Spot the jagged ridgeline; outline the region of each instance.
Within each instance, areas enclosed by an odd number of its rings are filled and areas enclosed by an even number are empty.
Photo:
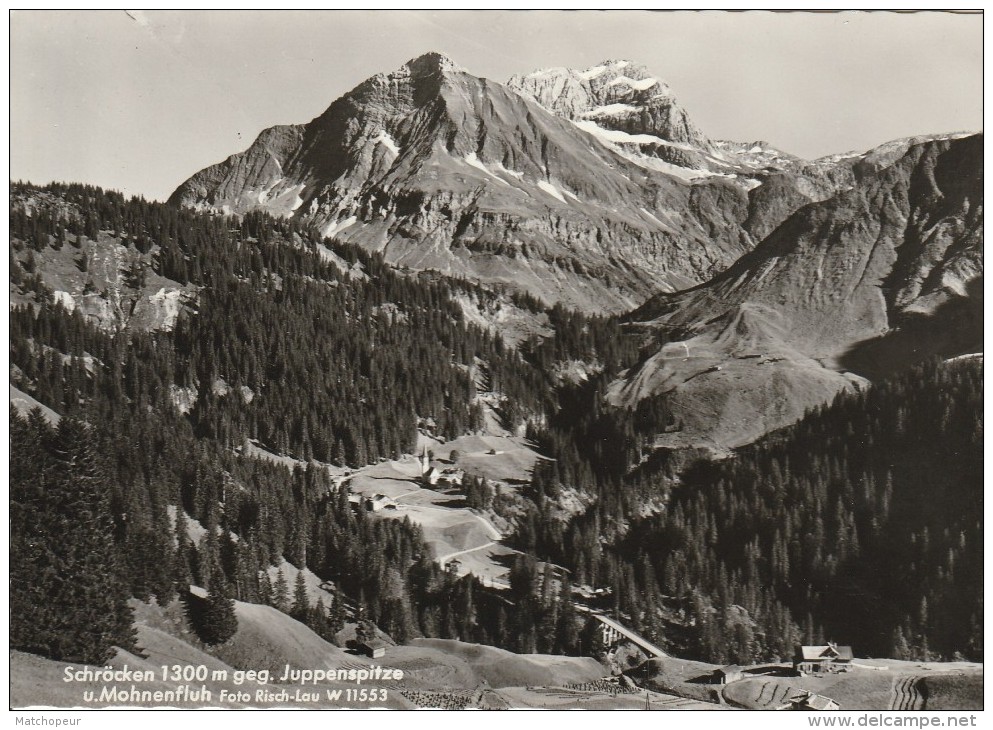
[[[248,148],[194,174],[172,193],[171,203],[238,215],[258,210],[317,225],[322,233],[382,254],[387,264],[505,287],[582,312],[620,315],[656,342],[635,365],[605,384],[608,401],[619,409],[662,408],[674,417],[655,432],[654,448],[703,449],[721,454],[799,420],[807,409],[931,354],[947,357],[981,350],[983,135],[966,133],[934,134],[894,140],[870,149],[805,160],[763,143],[714,140],[697,127],[665,81],[634,60],[608,59],[584,69],[550,68],[516,76],[504,84],[474,75],[443,54],[427,53],[388,73],[376,74],[341,96],[310,122],[266,128]],[[610,424],[587,423],[589,437]]]
[[[983,513],[982,356],[927,362],[901,375],[882,380],[864,392],[840,394],[831,405],[815,409],[796,425],[772,434],[723,461],[704,461],[683,471],[679,488],[671,490],[664,510],[643,519],[633,517],[612,543],[604,546],[603,535],[616,533],[622,498],[601,499],[595,507],[564,525],[540,511],[524,522],[520,543],[572,570],[576,582],[613,586],[618,606],[641,634],[684,657],[748,664],[772,657],[788,657],[795,643],[818,644],[830,640],[852,642],[866,655],[922,660],[960,656],[982,661]],[[631,477],[622,492],[666,494],[670,484],[643,469]]]

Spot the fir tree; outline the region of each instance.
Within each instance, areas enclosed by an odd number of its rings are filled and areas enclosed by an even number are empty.
[[[279,569],[273,592],[273,606],[281,611],[286,612],[289,608],[289,587],[282,569]]]
[[[217,573],[210,580],[210,588],[199,624],[198,631],[200,637],[205,643],[213,645],[224,643],[234,636],[238,629],[238,622],[235,609],[235,600],[229,596],[229,589],[222,575]]]
[[[310,607],[306,584],[302,569],[298,571],[295,581],[292,608],[291,606],[290,615],[297,620],[305,622],[310,612]]]
[[[81,421],[67,417],[61,420],[51,446],[52,468],[44,493],[35,493],[28,498],[33,516],[13,526],[12,545],[32,545],[27,559],[43,561],[35,564],[37,572],[28,585],[21,583],[22,569],[12,569],[11,606],[18,619],[12,626],[12,645],[61,660],[101,664],[111,656],[115,646],[132,650],[135,639],[132,612],[128,605],[129,592],[114,539],[114,523],[110,508],[109,489],[93,443],[94,433]]]
[[[334,593],[332,605],[329,610],[329,629],[332,634],[336,634],[344,628],[346,617],[343,594],[336,587]]]

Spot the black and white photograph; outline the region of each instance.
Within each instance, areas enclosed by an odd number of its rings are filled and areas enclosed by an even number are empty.
[[[456,710],[807,711],[795,727],[825,725],[824,712],[860,724],[974,726],[984,707],[983,290],[983,11],[371,10],[9,10],[9,706],[18,725],[71,711],[95,730],[109,708],[203,710]],[[698,727],[722,716],[682,715],[677,727]]]

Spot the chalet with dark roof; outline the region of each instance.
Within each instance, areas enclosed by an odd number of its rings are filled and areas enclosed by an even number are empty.
[[[844,671],[848,671],[853,659],[853,652],[851,646],[841,646],[831,643],[825,645],[805,646],[796,646],[794,661],[794,669],[800,674],[817,674]]]

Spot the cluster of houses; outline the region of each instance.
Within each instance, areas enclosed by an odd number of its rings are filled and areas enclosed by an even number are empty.
[[[461,487],[465,476],[464,471],[453,466],[443,464],[437,461],[432,461],[426,447],[418,457],[419,469],[418,481],[424,486],[448,488]],[[372,512],[401,509],[401,505],[387,495],[378,493],[371,496],[356,494],[351,494],[348,499],[354,508]]]
[[[822,676],[850,670],[854,657],[851,647],[829,643],[824,645],[804,646],[797,646],[794,653],[793,668],[797,676]],[[788,694],[782,703],[773,709],[819,711],[840,709],[838,702],[832,699],[807,690],[797,690]],[[711,677],[711,683],[725,685],[739,681],[747,676],[743,667],[736,665],[727,665],[714,670]]]
[[[386,495],[377,493],[371,496],[367,496],[358,494],[349,494],[349,501],[355,509],[363,509],[367,511],[376,512],[386,509],[394,510],[399,508],[398,503],[394,500]]]
[[[421,472],[420,481],[424,486],[458,487],[462,485],[465,475],[464,471],[453,466],[444,465],[437,461],[433,462],[425,446],[418,458]]]
[[[829,643],[825,645],[804,646],[798,645],[795,649],[793,664],[793,668],[798,676],[819,676],[847,671],[851,668],[854,657],[852,647]],[[714,670],[711,681],[716,684],[729,684],[745,677],[744,670],[740,665],[728,665]]]

